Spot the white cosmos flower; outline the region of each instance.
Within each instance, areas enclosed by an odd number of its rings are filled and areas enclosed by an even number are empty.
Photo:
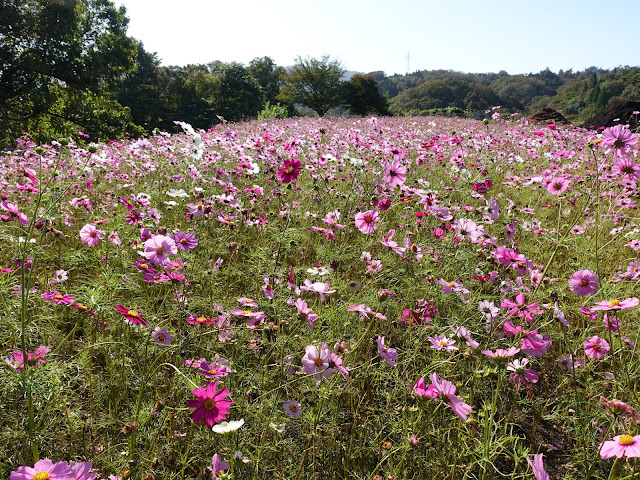
[[[176,198],[187,198],[190,196],[185,190],[181,189],[171,189],[166,192],[168,196]]]
[[[286,426],[287,425],[278,423],[278,424],[272,422],[268,425],[279,433],[281,433],[285,431],[285,428]]]
[[[244,419],[241,419],[237,421],[228,421],[230,422],[225,421],[213,426],[212,430],[217,433],[224,434],[233,432],[237,430],[243,426],[245,422]]]

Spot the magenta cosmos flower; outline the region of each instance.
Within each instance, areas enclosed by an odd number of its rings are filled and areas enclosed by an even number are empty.
[[[196,425],[202,421],[210,427],[213,427],[214,423],[218,423],[226,418],[230,411],[229,407],[233,403],[231,399],[226,399],[230,394],[225,385],[221,390],[217,391],[217,380],[212,383],[207,383],[205,388],[201,387],[191,392],[196,398],[196,400],[189,400],[186,404],[186,408],[195,408],[196,410],[189,415]]]
[[[605,153],[613,152],[615,156],[627,156],[630,152],[630,147],[636,144],[639,138],[623,125],[615,125],[614,127],[606,128],[603,132],[603,143],[605,147]]]
[[[583,344],[585,351],[585,355],[590,358],[596,359],[600,359],[604,357],[609,353],[610,347],[607,341],[597,336],[594,336],[590,338],[585,340]]]
[[[81,229],[79,233],[81,241],[91,247],[96,246],[99,242],[102,236],[102,232],[95,227],[95,226],[91,224],[87,224]]]
[[[549,180],[546,187],[547,191],[552,194],[559,195],[563,193],[568,189],[569,185],[569,180],[559,177],[554,177]]]
[[[113,308],[124,317],[126,321],[133,325],[140,325],[144,327],[148,327],[148,323],[146,319],[141,315],[139,311],[129,309],[120,304],[118,304]]]
[[[521,293],[516,296],[515,302],[504,298],[500,306],[503,308],[509,308],[508,315],[516,315],[519,317],[524,317],[527,321],[532,322],[533,320],[533,314],[538,314],[543,313],[543,310],[537,308],[539,301],[528,305],[525,304],[525,295]]]
[[[25,361],[22,350],[14,350],[5,361],[17,372],[24,370],[25,362],[27,366],[35,367],[46,362],[46,358],[42,358],[50,351],[50,346],[40,345],[34,352],[30,351],[26,351],[27,357]]]
[[[396,361],[398,357],[398,353],[397,353],[396,349],[387,347],[384,344],[384,337],[378,336],[376,340],[380,356],[392,367],[394,367],[397,365]]]
[[[376,210],[368,210],[370,211],[357,213],[355,216],[355,224],[358,229],[364,234],[371,235],[375,231],[377,227],[376,222],[380,216]]]
[[[580,296],[586,296],[597,292],[599,288],[599,281],[595,273],[589,270],[579,270],[574,273],[568,283],[569,288],[576,294]]]
[[[615,457],[620,458],[624,456],[628,458],[640,457],[640,435],[633,436],[627,435],[618,435],[612,440],[603,442],[600,448],[600,454],[602,458],[607,459],[615,456]]]
[[[278,169],[276,175],[277,179],[284,183],[290,183],[296,180],[300,173],[301,169],[301,162],[295,157],[290,160],[284,160],[284,166]]]
[[[438,374],[432,373],[429,377],[432,382],[433,389],[437,393],[439,398],[448,406],[452,409],[455,414],[463,421],[466,421],[468,415],[471,411],[472,407],[464,402],[458,397],[456,395],[456,386],[446,380],[440,380],[437,375]]]
[[[178,253],[178,248],[174,240],[167,236],[161,235],[157,235],[144,242],[145,251],[141,254],[153,263],[160,265],[167,265],[170,261],[167,255],[174,255]]]
[[[10,480],[69,480],[73,478],[74,473],[66,462],[59,462],[55,464],[49,459],[41,459],[33,467],[21,466],[15,471],[11,472],[10,476]]]
[[[640,303],[639,299],[635,297],[631,297],[621,301],[616,299],[614,299],[607,301],[598,302],[595,306],[591,307],[591,311],[596,311],[600,310],[604,311],[613,310],[627,310],[632,308],[636,306]]]

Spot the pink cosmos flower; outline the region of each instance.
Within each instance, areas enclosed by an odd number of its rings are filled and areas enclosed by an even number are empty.
[[[559,195],[563,193],[567,190],[569,186],[569,182],[567,179],[560,177],[556,177],[549,179],[546,188],[548,192],[555,195]]]
[[[157,235],[144,242],[145,249],[142,255],[150,261],[159,265],[165,265],[170,263],[169,255],[175,255],[178,251],[178,247],[172,238],[162,235]]]
[[[213,324],[217,321],[216,320],[215,318],[209,318],[205,316],[190,316],[187,320],[188,323],[194,325],[209,324]]]
[[[221,460],[220,456],[217,453],[212,456],[212,464],[210,467],[206,467],[212,472],[212,480],[219,480],[224,474],[224,472],[230,468],[229,463]]]
[[[144,327],[148,327],[148,323],[146,319],[141,315],[139,311],[129,309],[118,303],[114,308],[114,309],[123,316],[126,321],[133,325],[139,325]]]
[[[286,414],[291,418],[300,418],[302,415],[301,405],[297,402],[293,400],[290,400],[282,404]]]
[[[22,350],[14,350],[5,361],[17,372],[21,372],[25,367],[25,364],[31,367],[35,367],[46,362],[46,359],[42,358],[50,351],[50,346],[40,345],[34,352],[26,351],[27,357],[25,362]]]
[[[96,246],[99,242],[102,236],[102,232],[95,227],[94,225],[90,224],[86,224],[80,231],[79,233],[81,241],[91,247]]]
[[[46,291],[42,294],[42,298],[47,301],[53,301],[57,304],[65,304],[70,305],[74,303],[74,297],[66,295],[64,295],[57,291],[51,292]]]
[[[385,347],[384,342],[384,337],[378,336],[376,340],[380,356],[391,366],[394,367],[398,364],[394,361],[397,359],[398,355],[397,351],[393,348]]]
[[[610,347],[607,341],[597,336],[594,336],[585,340],[583,343],[585,351],[585,355],[590,358],[597,359],[603,358],[609,353]]]
[[[535,454],[533,463],[528,456],[526,458],[528,463],[532,469],[535,479],[536,480],[549,480],[549,476],[546,472],[544,468],[543,459],[543,454]]]
[[[431,348],[438,350],[444,350],[447,352],[451,352],[459,349],[455,345],[456,341],[452,339],[448,339],[445,335],[437,335],[434,337],[428,337],[428,339],[432,344]]]
[[[384,240],[379,241],[381,244],[389,248],[396,253],[403,256],[405,249],[398,246],[397,242],[393,241],[393,237],[396,231],[395,229],[392,229],[385,235]]]
[[[632,158],[623,157],[621,158],[616,158],[613,164],[611,171],[612,175],[631,177],[631,178],[640,179],[640,164],[636,163]]]
[[[494,352],[489,350],[483,350],[482,353],[491,358],[500,359],[512,357],[521,350],[517,347],[511,346],[508,350],[502,349],[498,349]]]
[[[392,163],[385,168],[384,175],[384,181],[389,187],[394,188],[405,183],[406,179],[407,168],[402,165],[398,159],[394,159]]]
[[[456,415],[462,420],[465,421],[472,408],[471,406],[463,402],[460,398],[455,395],[456,391],[456,387],[450,382],[446,380],[440,380],[434,372],[430,377],[434,390],[442,401],[453,410]]]
[[[216,378],[223,377],[229,375],[230,370],[227,366],[222,364],[218,365],[216,362],[212,362],[209,366],[206,361],[200,363],[197,373],[202,375],[206,378]]]
[[[508,379],[512,380],[515,384],[518,391],[522,380],[527,388],[532,384],[537,382],[539,377],[534,369],[526,369],[526,365],[530,362],[527,358],[520,359],[522,360],[516,359],[510,362],[507,367],[508,371],[512,372]]]
[[[318,345],[308,345],[305,349],[305,354],[302,358],[303,371],[307,374],[318,374],[329,368],[329,354],[330,352],[326,344],[322,343]]]
[[[178,249],[188,252],[192,250],[197,247],[198,243],[194,233],[186,233],[182,231],[179,231],[172,237]]]
[[[417,381],[414,387],[410,381],[409,386],[413,392],[420,396],[424,398],[438,398],[438,394],[435,390],[432,384],[427,387],[425,383],[424,378],[417,379]]]
[[[471,338],[471,333],[466,327],[460,326],[450,326],[452,332],[457,336],[464,339],[469,347],[476,349],[479,347],[479,343]]]
[[[264,285],[263,285],[262,289],[265,294],[269,299],[273,299],[275,295],[274,292],[272,284],[270,282],[269,276],[265,275],[266,276],[263,276]]]
[[[174,340],[171,334],[165,327],[161,327],[157,326],[154,330],[152,334],[152,338],[154,342],[160,345],[166,346],[170,344]]]
[[[453,216],[449,212],[447,208],[436,205],[431,205],[429,208],[429,212],[433,215],[439,220],[444,221],[442,222],[447,222],[453,219]]]
[[[614,155],[621,157],[629,155],[631,150],[630,147],[634,145],[638,142],[638,137],[629,130],[629,129],[622,125],[617,125],[607,128],[603,131],[603,143],[605,147],[605,154],[613,151]]]
[[[89,472],[92,468],[92,463],[88,462],[77,463],[72,461],[69,465],[70,469],[73,473],[72,480],[94,480],[98,474],[94,472]]]
[[[294,302],[291,298],[287,303],[296,307],[298,311],[298,315],[303,319],[307,319],[310,329],[313,330],[313,324],[316,319],[317,321],[318,315],[313,313],[312,309],[308,307],[307,303],[303,299],[299,298]]]
[[[221,390],[217,390],[217,380],[212,383],[207,382],[206,387],[201,387],[191,392],[196,398],[196,400],[189,400],[186,404],[187,408],[196,408],[189,416],[197,426],[202,420],[205,425],[213,427],[214,423],[218,423],[226,418],[230,411],[229,407],[233,403],[231,399],[226,399],[230,394],[225,385]]]
[[[295,157],[290,160],[284,160],[284,166],[278,169],[276,175],[277,179],[284,183],[290,183],[296,180],[300,173],[301,169],[301,162]]]
[[[376,222],[380,216],[376,210],[369,210],[369,211],[357,213],[355,216],[355,224],[358,229],[364,234],[371,235],[375,231],[377,227]]]
[[[622,310],[627,310],[632,308],[640,304],[640,300],[636,297],[632,297],[621,301],[616,299],[608,301],[597,302],[596,306],[591,307],[591,310],[595,311]]]
[[[614,437],[613,440],[609,440],[602,443],[600,447],[600,454],[603,459],[607,459],[615,456],[615,457],[620,458],[624,456],[630,458],[640,457],[640,435],[632,436],[627,434],[625,435],[619,435]]]
[[[320,282],[312,282],[306,278],[302,287],[301,285],[300,290],[313,292],[319,294],[321,302],[325,302],[325,295],[330,294],[335,292],[335,290],[330,290],[328,283]]]
[[[574,273],[568,283],[569,288],[576,294],[580,296],[586,296],[597,292],[599,288],[599,280],[595,273],[589,270],[579,270]]]
[[[516,296],[516,302],[504,298],[500,306],[503,308],[509,308],[508,315],[516,315],[519,317],[523,317],[531,323],[534,319],[532,314],[538,314],[543,313],[543,310],[536,308],[540,302],[536,302],[529,305],[525,304],[525,295],[521,293]]]
[[[10,475],[10,480],[71,480],[75,473],[70,469],[68,464],[62,461],[54,464],[50,459],[46,458],[35,463],[34,467],[20,466],[16,471],[12,471]]]

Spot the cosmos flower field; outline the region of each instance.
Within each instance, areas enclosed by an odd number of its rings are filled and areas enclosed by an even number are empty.
[[[487,122],[447,118],[291,119],[225,124],[204,132],[177,121],[175,131],[144,139],[96,144],[68,141],[37,145],[26,139],[0,157],[0,334],[0,475],[11,480],[348,478],[353,479],[573,479],[640,478],[639,360],[640,224],[640,154],[636,135],[621,126],[599,131],[542,125],[496,114]]]

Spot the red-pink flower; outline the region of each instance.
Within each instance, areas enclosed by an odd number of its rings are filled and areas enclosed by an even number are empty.
[[[277,179],[284,183],[290,183],[296,180],[300,173],[301,169],[301,162],[295,157],[291,160],[284,160],[284,166],[278,169],[276,175]]]
[[[124,317],[126,321],[133,325],[140,325],[144,327],[148,327],[148,323],[146,319],[141,315],[139,311],[129,309],[120,304],[118,304],[113,308]]]
[[[202,421],[210,427],[226,418],[230,411],[229,407],[233,403],[231,399],[226,399],[230,394],[226,386],[217,391],[217,380],[212,383],[207,383],[205,388],[201,387],[191,392],[196,398],[196,400],[189,400],[186,404],[187,408],[196,408],[189,416],[197,426]]]
[[[376,222],[380,216],[376,210],[369,210],[369,211],[357,213],[355,216],[355,225],[362,233],[370,235],[375,231],[377,227]]]
[[[17,372],[24,370],[25,365],[34,367],[46,362],[46,359],[42,358],[50,351],[50,346],[40,345],[34,352],[26,351],[27,357],[25,361],[22,350],[14,350],[5,361]]]

